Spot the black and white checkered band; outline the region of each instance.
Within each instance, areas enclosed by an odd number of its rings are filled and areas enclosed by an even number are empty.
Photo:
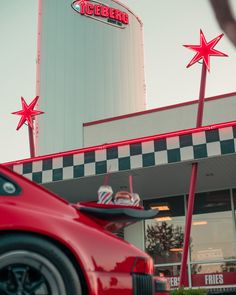
[[[106,146],[107,145],[89,149],[83,149],[57,155],[46,156],[10,164],[10,168],[17,172],[38,183],[45,183],[96,175],[122,171],[148,167],[188,161],[191,162],[206,158],[236,153],[236,126],[235,125],[213,129],[205,130],[198,132],[193,132],[177,135],[173,133],[166,136],[159,136],[142,139],[121,144]]]

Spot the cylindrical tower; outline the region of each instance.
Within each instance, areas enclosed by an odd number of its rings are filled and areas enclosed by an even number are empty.
[[[145,89],[142,22],[129,9],[117,1],[111,0],[81,0],[77,1],[69,0],[39,0],[39,23],[38,64],[37,93],[40,97],[40,109],[46,113],[37,120],[36,149],[37,155],[59,152],[83,147],[83,123],[86,122],[143,110],[145,109]]]

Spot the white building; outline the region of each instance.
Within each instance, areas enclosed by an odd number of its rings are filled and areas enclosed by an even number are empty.
[[[39,7],[38,62],[37,94],[40,98],[40,107],[45,113],[44,118],[38,118],[36,143],[37,154],[40,155],[83,147],[83,122],[145,110],[145,91],[144,68],[142,24],[139,18],[133,14],[130,10],[117,1],[111,0],[94,1],[50,0],[41,0]]]

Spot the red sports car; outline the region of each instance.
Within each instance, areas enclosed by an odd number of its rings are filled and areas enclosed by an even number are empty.
[[[86,203],[77,205],[71,204],[46,190],[42,187],[0,165],[0,295],[78,295],[83,294],[99,295],[103,294],[116,295],[154,295],[153,266],[152,260],[148,255],[116,236],[112,232],[126,225],[141,219],[152,218],[156,216],[156,211],[124,206],[90,204]]]

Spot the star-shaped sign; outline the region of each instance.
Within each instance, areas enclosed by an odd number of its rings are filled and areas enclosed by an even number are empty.
[[[42,111],[34,109],[38,101],[39,97],[37,95],[29,105],[28,106],[24,99],[25,98],[21,97],[22,108],[23,109],[12,113],[13,114],[22,116],[21,117],[21,118],[16,129],[17,130],[19,130],[23,124],[27,121],[30,127],[33,129],[33,121],[34,117],[43,113]]]
[[[184,47],[186,47],[197,52],[196,54],[192,59],[187,66],[187,68],[191,66],[201,59],[203,59],[203,61],[205,64],[208,70],[209,72],[210,70],[210,56],[227,56],[227,55],[213,48],[215,47],[215,46],[223,36],[225,34],[222,34],[218,36],[212,40],[208,42],[207,42],[203,33],[201,29],[200,32],[200,45],[184,45]]]

